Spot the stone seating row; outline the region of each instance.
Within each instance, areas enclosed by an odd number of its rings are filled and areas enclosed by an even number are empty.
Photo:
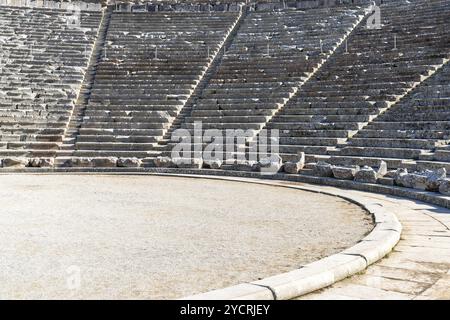
[[[445,29],[446,22],[450,17],[450,1],[431,2],[418,0],[389,2],[382,5],[382,28],[378,30],[368,29],[364,21],[347,40],[347,44],[343,46],[299,92],[267,125],[266,129],[280,129],[280,153],[288,158],[300,151],[305,152],[314,159],[342,156],[347,164],[352,156],[356,164],[365,165],[363,158],[367,157],[369,162],[377,158],[391,158],[401,163],[401,159],[419,160],[421,154],[446,143],[427,138],[422,134],[421,139],[408,140],[406,134],[390,135],[384,130],[409,130],[419,130],[415,120],[423,119],[423,128],[429,128],[434,125],[438,128],[443,128],[447,125],[438,121],[439,115],[427,115],[425,119],[423,113],[410,114],[414,121],[384,125],[379,115],[387,108],[394,104],[401,98],[416,84],[424,79],[441,65],[449,54],[448,33]],[[367,129],[376,134],[386,133],[382,138],[363,139],[365,125]]]
[[[259,130],[284,102],[294,93],[296,89],[333,49],[346,32],[350,30],[361,12],[357,7],[347,8],[315,9],[304,11],[262,12],[249,12],[227,51],[217,71],[212,77],[192,108],[191,114],[186,117],[181,127],[192,131],[194,122],[201,121],[204,129],[244,129]],[[174,143],[169,143],[166,150],[170,150]]]
[[[235,12],[195,13],[166,12],[136,13],[113,12],[109,24],[105,48],[97,68],[88,103],[81,121],[81,126],[71,156],[142,156],[152,152],[157,142],[164,134],[206,71],[209,64],[232,27],[239,15]]]
[[[58,149],[85,74],[88,60],[95,40],[101,16],[101,12],[80,12],[74,24],[72,13],[65,10],[42,8],[29,8],[0,6],[0,71],[0,141],[1,145],[0,156],[10,155],[19,152],[32,152],[36,149],[41,154],[47,149],[51,155]]]

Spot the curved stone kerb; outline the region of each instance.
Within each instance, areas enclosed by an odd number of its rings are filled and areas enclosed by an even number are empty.
[[[291,299],[326,287],[364,270],[370,265],[379,260],[391,251],[400,239],[402,227],[395,215],[384,208],[383,204],[368,202],[348,195],[344,195],[339,191],[319,191],[322,193],[343,198],[351,201],[360,205],[373,215],[375,223],[375,227],[368,235],[355,245],[341,252],[308,264],[298,269],[249,283],[240,284],[222,289],[215,290],[183,298],[184,299],[215,300],[256,299],[274,300]],[[282,184],[271,182],[262,182],[248,181],[253,183],[280,186],[315,192],[320,192],[315,188]],[[225,178],[224,180],[244,181],[242,178],[235,179]]]

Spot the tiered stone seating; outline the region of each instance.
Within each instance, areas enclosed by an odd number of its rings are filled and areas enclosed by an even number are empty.
[[[328,158],[335,155],[353,155],[357,157],[354,162],[361,164],[359,157],[374,155],[374,148],[382,146],[374,144],[363,148],[345,148],[341,151],[336,149],[385,109],[394,103],[444,61],[450,52],[448,32],[447,28],[450,17],[450,1],[385,1],[381,7],[382,29],[368,29],[364,21],[348,39],[347,46],[342,46],[312,79],[305,84],[294,98],[289,101],[284,109],[272,119],[267,128],[280,130],[280,151],[286,160],[299,151],[303,151],[309,154],[308,161]],[[402,148],[393,149],[390,147],[399,146],[402,142],[388,146],[387,141],[379,140],[386,148],[376,155],[382,157],[401,157]],[[330,161],[348,164],[349,158],[333,157]],[[431,142],[423,142],[422,147],[429,147]],[[409,144],[418,146],[422,143],[417,141]],[[324,155],[318,157],[311,155]]]
[[[445,162],[450,162],[450,156],[448,145],[450,138],[450,65],[446,64],[445,66],[410,94],[377,118],[351,138],[345,147],[340,151],[339,155],[361,155],[366,158],[360,160],[369,162],[371,158],[382,159],[390,164],[392,168],[403,167],[417,170],[444,167],[450,169],[450,164]]]
[[[298,87],[335,47],[337,44],[358,20],[359,8],[330,8],[302,11],[298,10],[273,12],[249,12],[224,56],[222,62],[217,71],[199,97],[191,112],[181,127],[193,131],[194,122],[202,121],[203,129],[233,129],[254,130],[255,134],[277,110],[295,91]]]
[[[203,13],[197,12],[169,12],[137,13],[113,12],[106,40],[106,46],[96,72],[95,80],[72,156],[85,157],[115,156],[143,158],[150,155],[154,145],[163,135],[188,98],[206,70],[214,55],[219,49],[222,42],[238,18],[238,12]]]
[[[80,25],[68,24],[73,13],[62,10],[37,8],[33,9],[14,7],[0,6],[0,158],[14,156],[53,156],[61,141],[83,78],[101,16],[101,12],[80,12]]]

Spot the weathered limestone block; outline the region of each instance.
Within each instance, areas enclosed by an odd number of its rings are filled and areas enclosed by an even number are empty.
[[[385,161],[381,161],[377,172],[377,177],[380,178],[385,176],[388,172],[387,163]]]
[[[28,158],[20,157],[11,157],[9,158],[4,158],[2,162],[3,167],[6,168],[20,168],[27,167],[29,164],[29,160]]]
[[[204,160],[203,165],[205,168],[214,169],[220,169],[222,165],[222,161],[218,159],[213,159],[211,160]]]
[[[229,164],[226,163],[221,166],[221,168],[225,170],[242,171],[254,171],[256,170],[257,162],[253,161],[243,160],[245,161],[236,161],[235,163]]]
[[[397,170],[390,170],[388,171],[387,171],[385,175],[383,177],[387,178],[391,178],[394,179],[396,175]]]
[[[368,183],[376,183],[377,181],[377,173],[373,168],[366,166],[365,166],[356,172],[354,180],[359,182]]]
[[[293,161],[286,162],[283,167],[285,172],[291,174],[297,174],[300,170],[304,168],[305,162],[305,153],[303,152],[299,152],[297,155],[296,159]]]
[[[428,176],[427,186],[427,190],[432,191],[438,191],[442,180],[446,179],[447,173],[445,168],[441,168],[437,170],[432,172],[433,173]]]
[[[445,195],[450,196],[450,180],[446,179],[445,180],[441,180],[439,187],[439,191],[440,193]]]
[[[171,167],[172,165],[172,161],[170,157],[168,157],[158,156],[155,160],[154,158],[154,163],[156,167]]]
[[[33,167],[53,167],[54,165],[54,158],[34,158],[30,160],[30,166]]]
[[[318,161],[320,162],[317,162],[313,169],[312,175],[313,174],[314,176],[323,177],[331,177],[333,176],[333,172],[332,170],[333,166],[332,165],[322,161]]]
[[[64,165],[66,166],[73,167],[92,167],[92,158],[84,157],[78,157],[76,158],[72,158],[66,161]]]
[[[173,158],[172,160],[173,164],[179,168],[186,168],[201,169],[203,165],[203,159],[199,158]]]
[[[399,184],[401,181],[402,177],[408,174],[408,172],[406,168],[398,168],[393,175],[393,177],[395,181],[396,184],[401,185]]]
[[[412,188],[413,187],[413,183],[411,177],[406,168],[398,168],[394,176],[394,178],[395,184],[399,186]]]
[[[336,179],[347,180],[354,180],[356,172],[360,169],[359,166],[351,167],[343,167],[335,166],[333,167],[332,168],[333,175]]]
[[[396,184],[400,186],[422,190],[431,191],[438,191],[442,180],[446,179],[446,171],[444,167],[435,171],[430,170],[426,170],[421,172],[410,173],[406,173],[398,174],[395,180]]]
[[[118,159],[115,157],[95,157],[97,158],[92,158],[92,166],[95,167],[116,167]]]
[[[140,167],[142,164],[142,160],[139,159],[135,157],[131,158],[119,158],[117,162],[117,166],[120,167]]]
[[[271,154],[270,157],[269,157],[262,159],[255,164],[253,169],[262,173],[272,173],[274,174],[278,172],[282,167],[282,158],[277,154]]]
[[[395,182],[393,178],[387,177],[380,177],[382,178],[378,178],[377,183],[384,185],[393,186],[394,186]]]
[[[413,173],[408,175],[410,175],[410,180],[411,178],[412,188],[422,190],[426,190],[427,188],[427,181],[428,179],[426,175],[419,173]]]

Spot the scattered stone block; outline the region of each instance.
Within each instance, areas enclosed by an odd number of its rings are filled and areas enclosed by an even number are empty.
[[[34,158],[30,160],[30,166],[33,167],[53,167],[54,165],[54,158]]]
[[[333,176],[333,172],[332,170],[333,166],[332,165],[322,161],[320,161],[316,163],[316,164],[313,168],[312,173],[314,176],[323,177],[331,177]]]
[[[282,158],[277,154],[271,154],[271,156],[264,159],[262,159],[254,165],[253,170],[254,171],[258,171],[262,173],[267,173],[274,174],[278,172],[282,167]]]
[[[226,163],[221,166],[221,168],[225,170],[242,171],[255,171],[256,169],[257,163],[258,162],[245,160],[246,161],[238,161],[232,164],[226,164]]]
[[[119,158],[117,162],[117,166],[120,167],[140,167],[142,164],[142,160],[139,159],[135,157],[131,158]]]
[[[212,160],[204,160],[203,165],[205,168],[214,169],[220,169],[222,165],[222,161],[218,159],[214,159]]]
[[[332,169],[333,175],[336,179],[347,180],[354,180],[356,172],[360,169],[359,168],[358,166],[352,167],[345,167],[333,166]]]
[[[179,168],[186,168],[197,169],[201,169],[203,165],[203,159],[199,158],[173,158],[172,160],[173,164]]]
[[[384,185],[390,186],[394,186],[395,182],[393,178],[386,177],[382,177],[377,179],[377,183]]]
[[[384,176],[384,177],[389,178],[395,178],[395,177],[397,170],[390,170],[388,171],[387,171],[385,175]]]
[[[384,177],[387,173],[388,172],[387,163],[385,161],[381,161],[377,172],[377,177],[379,178]]]
[[[354,180],[358,182],[369,183],[374,183],[374,185],[377,181],[377,173],[373,168],[366,166],[365,166],[356,172]]]
[[[92,166],[97,167],[116,167],[118,159],[115,157],[99,157],[97,158],[92,158]]]
[[[297,155],[296,159],[293,161],[286,162],[283,167],[285,172],[289,174],[297,174],[300,170],[304,168],[305,164],[305,153],[303,152],[299,152]]]
[[[170,157],[168,157],[158,156],[155,160],[154,158],[154,163],[156,167],[171,167],[172,165],[172,161]]]
[[[400,186],[421,190],[430,191],[438,191],[442,180],[446,179],[446,171],[444,167],[435,171],[430,170],[426,170],[421,172],[407,173],[406,169],[397,173],[395,179],[395,183]]]
[[[403,184],[408,181],[405,179],[408,172],[406,168],[398,168],[393,175],[394,180],[396,185],[400,186],[404,186],[407,187]]]
[[[78,157],[74,158],[71,158],[65,162],[65,166],[74,167],[92,167],[92,158],[84,157]]]
[[[441,168],[435,171],[430,171],[427,175],[427,181],[426,190],[429,191],[439,191],[440,184],[442,180],[446,179],[446,174],[447,176],[446,170],[445,168]]]
[[[11,157],[9,158],[4,158],[2,162],[3,167],[6,168],[23,168],[28,166],[29,164],[29,160],[28,158],[20,157]]]
[[[446,179],[442,180],[441,181],[439,187],[439,191],[440,193],[445,195],[450,196],[450,180]]]

